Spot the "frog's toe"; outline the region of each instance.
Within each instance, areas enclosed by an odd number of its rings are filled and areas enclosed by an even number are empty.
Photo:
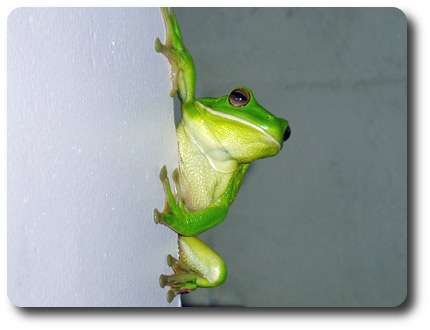
[[[192,284],[186,284],[179,288],[174,288],[172,287],[167,293],[167,300],[169,303],[173,300],[175,296],[179,294],[183,294],[191,292],[195,290],[197,286]]]
[[[169,290],[167,293],[166,298],[167,296],[167,302],[170,303],[171,303],[174,298],[177,294],[178,293],[173,292],[175,291]]]
[[[167,264],[170,268],[171,267],[177,262],[177,259],[176,259],[171,255],[169,254],[167,257]]]
[[[169,59],[171,64],[171,70],[170,79],[172,83],[172,88],[170,92],[170,96],[173,97],[177,92],[179,88],[178,77],[179,71],[177,62],[174,58],[170,58],[172,59]]]
[[[177,199],[177,202],[180,207],[182,207],[183,203],[182,197],[181,194],[181,189],[179,179],[179,171],[177,168],[173,171],[172,176],[172,178],[174,183],[175,191],[175,199]]]
[[[161,52],[163,51],[164,46],[161,42],[159,38],[156,38],[155,43],[155,48],[156,52],[160,53]]]
[[[161,212],[158,211],[158,209],[154,209],[154,222],[157,224],[161,222],[162,215]]]
[[[162,275],[164,274],[160,275],[159,280],[159,284],[161,288],[164,288],[167,283],[166,275]]]
[[[166,165],[163,165],[163,166],[160,172],[159,177],[162,182],[167,178],[167,170]]]
[[[175,183],[175,184],[179,185],[179,172],[177,168],[176,167],[172,174],[172,177]]]
[[[195,283],[197,278],[195,274],[187,272],[176,273],[171,275],[163,275],[165,274],[160,275],[160,286],[164,287],[166,285],[177,287],[181,286],[186,283]]]
[[[176,273],[187,273],[191,272],[191,270],[189,266],[185,264],[182,260],[174,258],[173,256],[169,254],[167,257],[167,262],[168,266],[172,268],[175,272]]]

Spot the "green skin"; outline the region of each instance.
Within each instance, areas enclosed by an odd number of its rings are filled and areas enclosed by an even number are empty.
[[[276,117],[258,104],[250,90],[243,87],[237,88],[227,95],[219,98],[195,98],[195,69],[193,61],[183,42],[174,12],[162,7],[162,12],[167,32],[166,42],[164,46],[157,37],[154,49],[168,58],[172,66],[172,76],[173,88],[171,92],[172,98],[177,92],[182,104],[182,118],[177,127],[177,134],[179,150],[179,170],[175,170],[172,175],[174,186],[172,191],[165,166],[161,169],[160,177],[164,190],[166,199],[163,211],[154,210],[154,220],[171,228],[179,234],[179,260],[169,255],[166,262],[174,271],[174,275],[160,275],[160,287],[171,286],[166,296],[169,303],[178,294],[192,291],[199,287],[213,287],[224,283],[227,274],[225,263],[218,254],[195,236],[222,222],[226,217],[229,207],[234,200],[241,184],[244,174],[253,160],[276,155],[290,134],[290,129],[287,121]]]

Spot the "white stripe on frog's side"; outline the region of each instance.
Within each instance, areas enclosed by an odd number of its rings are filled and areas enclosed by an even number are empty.
[[[221,112],[216,111],[204,105],[198,101],[196,101],[197,104],[204,109],[210,113],[214,115],[226,118],[230,120],[237,121],[243,124],[251,127],[259,131],[264,135],[274,142],[278,147],[280,149],[281,147],[279,142],[272,136],[263,129],[260,127],[241,118],[228,114]]]

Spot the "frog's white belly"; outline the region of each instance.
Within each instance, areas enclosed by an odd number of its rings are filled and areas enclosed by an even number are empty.
[[[201,210],[207,207],[223,193],[231,177],[231,174],[220,173],[213,168],[207,158],[198,147],[196,143],[186,132],[183,124],[180,123],[177,128],[178,146],[179,146],[180,178],[181,191],[187,210],[191,212]]]

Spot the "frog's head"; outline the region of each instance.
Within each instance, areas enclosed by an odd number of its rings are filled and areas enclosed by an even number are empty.
[[[247,163],[257,159],[276,155],[282,147],[284,142],[289,138],[291,131],[287,120],[276,117],[258,104],[252,92],[248,88],[240,87],[231,91],[228,95],[218,98],[203,98],[197,100],[198,110],[205,122],[207,127],[224,148],[236,161]]]

